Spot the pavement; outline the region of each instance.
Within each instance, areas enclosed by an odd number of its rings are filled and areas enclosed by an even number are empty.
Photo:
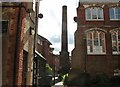
[[[57,83],[53,86],[50,87],[65,87],[63,84],[63,82],[59,82]]]

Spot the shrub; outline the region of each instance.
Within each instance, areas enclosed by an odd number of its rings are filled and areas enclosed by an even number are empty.
[[[65,78],[64,83],[65,84],[69,85],[70,86],[89,86],[90,84],[90,75],[87,73],[82,73],[78,74],[78,75],[68,82],[67,78],[68,80],[68,77]]]
[[[53,74],[53,70],[52,69],[49,65],[50,64],[46,64],[46,74],[51,75]]]
[[[120,76],[113,76],[115,77],[111,77],[110,80],[111,86],[113,86],[114,87],[114,86],[118,87],[119,86],[120,87]]]
[[[75,76],[77,77],[75,77],[70,80],[67,79],[70,77],[66,76],[64,80],[64,85],[72,86],[85,87],[120,87],[120,76],[115,76],[110,78],[105,74],[100,74],[93,76],[91,76],[87,73],[81,73],[77,75]]]

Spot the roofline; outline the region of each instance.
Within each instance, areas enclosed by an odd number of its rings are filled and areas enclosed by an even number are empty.
[[[42,36],[38,34],[37,33],[38,37],[39,37],[43,39],[45,40],[43,41],[47,41],[51,46],[52,44],[49,40]]]

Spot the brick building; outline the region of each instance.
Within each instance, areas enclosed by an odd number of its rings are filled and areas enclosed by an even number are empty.
[[[53,54],[53,50],[55,49],[50,47],[52,44],[50,41],[40,35],[38,35],[37,40],[38,38],[37,46],[37,50],[45,59],[46,57],[47,63],[51,66],[49,67],[53,68],[53,71],[55,68],[57,72],[59,68],[59,55],[57,55]]]
[[[115,1],[109,0],[99,0],[101,1],[93,0],[79,0],[79,4],[76,10],[77,12],[77,17],[74,17],[74,19],[77,24],[77,30],[76,30],[74,35],[75,37],[75,47],[72,52],[72,57],[71,64],[72,68],[71,73],[75,75],[81,71],[90,73],[92,75],[103,73],[105,73],[110,76],[116,75],[120,74],[120,5],[118,1],[119,0],[113,0]]]
[[[0,32],[2,39],[2,85],[32,85],[32,70],[33,66],[32,66],[34,55],[33,49],[34,47],[34,39],[35,35],[30,31],[35,31],[33,30],[37,29],[37,20],[35,20],[39,18],[34,14],[38,14],[38,8],[34,10],[33,9],[33,3],[31,2],[4,2],[0,3],[0,8],[2,8],[2,19],[0,20],[0,24],[2,24],[2,27],[0,27]],[[35,24],[36,22],[36,26],[34,26]],[[37,3],[36,5],[38,5]]]

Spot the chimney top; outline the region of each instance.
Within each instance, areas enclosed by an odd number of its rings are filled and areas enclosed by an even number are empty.
[[[65,5],[63,5],[63,8],[67,8],[67,6]]]

